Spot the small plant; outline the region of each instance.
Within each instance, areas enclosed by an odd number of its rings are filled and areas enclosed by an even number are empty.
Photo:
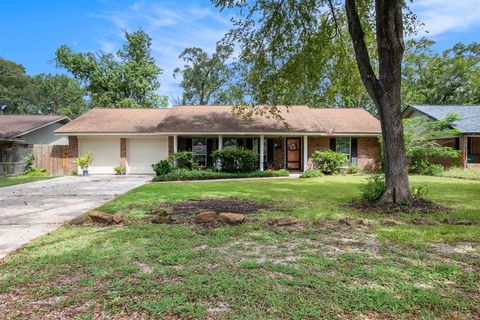
[[[384,191],[386,186],[385,177],[386,176],[382,175],[378,174],[379,175],[374,175],[370,176],[362,186],[361,188],[362,194],[362,198],[368,200],[372,201],[377,200],[381,196]]]
[[[324,176],[323,172],[322,172],[319,170],[306,170],[308,171],[304,171],[300,177],[301,178],[316,178]]]
[[[124,166],[116,166],[118,167],[114,167],[114,171],[115,171],[117,175],[125,175],[126,173],[126,167]]]
[[[220,164],[221,171],[225,172],[238,173],[252,172],[256,169],[257,163],[257,158],[256,154],[252,151],[244,148],[230,147],[226,147],[223,149],[214,151],[212,155],[214,162]]]
[[[411,188],[411,193],[413,197],[417,199],[422,198],[423,198],[428,195],[429,189],[427,185],[413,185]]]
[[[354,165],[350,165],[345,169],[345,173],[348,174],[356,174],[360,173],[360,168],[358,166]]]
[[[183,152],[179,152],[175,153],[172,157],[172,160],[176,167],[176,168],[181,169],[187,169],[191,170],[197,168],[198,164],[195,160],[193,154],[193,152],[189,151],[181,151]]]
[[[312,155],[314,161],[318,169],[319,170],[326,174],[332,174],[339,173],[342,167],[348,163],[348,158],[345,154],[329,150],[325,151],[315,151]]]
[[[77,157],[73,162],[78,165],[82,169],[83,173],[83,175],[88,175],[88,169],[90,165],[91,165],[93,161],[93,157],[91,152],[87,152],[81,156]]]
[[[32,151],[30,151],[30,152],[26,154],[22,160],[22,162],[24,166],[24,170],[28,172],[34,168],[35,168],[35,159],[34,155]]]
[[[157,163],[156,164],[152,164],[152,167],[155,172],[157,176],[163,176],[171,173],[175,168],[174,164],[168,159],[164,159],[166,160],[161,160]]]
[[[444,171],[444,167],[443,166],[439,164],[435,164],[431,163],[427,160],[421,159],[422,160],[418,160],[415,162],[410,164],[410,172],[423,175],[438,176],[442,175]]]
[[[44,168],[31,168],[29,171],[24,174],[24,175],[32,177],[42,177],[47,175],[47,170]]]

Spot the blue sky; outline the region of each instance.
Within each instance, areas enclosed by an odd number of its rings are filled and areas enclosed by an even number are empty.
[[[28,74],[47,73],[59,73],[63,71],[56,68],[53,62],[54,52],[60,45],[66,44],[76,51],[93,51],[102,50],[108,52],[115,52],[123,42],[122,29],[131,30],[141,28],[151,35],[153,40],[152,53],[157,63],[164,71],[160,78],[162,85],[159,93],[166,94],[171,99],[180,95],[179,81],[172,76],[174,68],[181,65],[178,55],[184,48],[194,46],[203,48],[210,52],[215,48],[215,44],[231,26],[229,12],[220,13],[208,0],[162,0],[158,1],[140,0],[135,1],[117,0],[53,0],[43,1],[37,0],[0,0],[0,56],[24,65]],[[479,0],[414,0],[412,9],[426,25],[422,32],[437,41],[436,49],[441,50],[459,42],[480,41],[480,7]]]

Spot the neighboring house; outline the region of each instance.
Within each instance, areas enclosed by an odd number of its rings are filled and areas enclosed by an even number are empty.
[[[410,118],[420,116],[425,116],[431,119],[436,120],[444,119],[450,114],[455,114],[459,115],[461,119],[453,123],[453,127],[460,132],[460,136],[450,137],[445,137],[438,140],[441,145],[452,147],[460,151],[460,163],[465,167],[480,167],[480,105],[473,105],[469,106],[465,105],[410,105],[403,113],[403,118]],[[450,163],[444,159],[438,159],[438,162],[449,165]]]
[[[304,170],[312,167],[311,155],[314,151],[332,149],[346,154],[351,163],[365,169],[372,169],[380,165],[380,147],[378,139],[381,133],[379,121],[363,109],[313,109],[303,106],[279,107],[281,114],[288,124],[288,128],[280,121],[271,118],[256,116],[250,121],[233,115],[231,106],[176,106],[168,109],[94,109],[56,130],[57,134],[68,135],[70,146],[70,159],[89,151],[93,154],[94,161],[89,171],[95,174],[112,174],[115,166],[122,165],[127,167],[127,173],[134,174],[153,173],[151,165],[178,151],[192,151],[201,166],[208,167],[213,166],[211,155],[213,151],[228,146],[241,146],[252,150],[259,155],[259,168],[263,170],[269,168],[284,168],[292,170]]]
[[[16,174],[23,171],[22,159],[34,146],[41,145],[68,145],[68,138],[59,136],[54,134],[55,130],[61,127],[69,121],[68,117],[49,115],[0,115],[0,174]]]

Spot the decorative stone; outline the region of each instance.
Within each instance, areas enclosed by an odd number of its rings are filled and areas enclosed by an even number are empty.
[[[207,212],[203,212],[195,216],[195,223],[199,224],[210,223],[214,222],[215,220],[216,213],[212,211],[205,211]]]
[[[220,213],[219,216],[224,222],[232,224],[235,224],[243,222],[245,219],[245,215],[241,214],[233,213]]]
[[[340,219],[339,218],[338,223],[341,224],[349,226],[351,225],[351,222],[349,220],[345,219]]]
[[[113,221],[113,216],[110,214],[105,213],[100,211],[92,211],[94,212],[90,212],[88,216],[89,216],[92,221],[102,223],[112,223]]]
[[[152,223],[161,224],[167,224],[171,222],[172,222],[172,218],[170,214],[163,214],[159,215],[155,215],[151,220]]]
[[[118,214],[113,215],[113,221],[117,224],[123,223],[125,222],[125,218],[123,214],[119,213],[116,213]]]
[[[446,219],[445,219],[444,223],[452,225],[472,225],[472,222],[470,220],[464,219],[459,219],[450,217]]]
[[[291,217],[284,217],[286,218],[282,218],[274,219],[274,221],[273,223],[278,226],[282,226],[298,224],[300,221],[299,219]]]

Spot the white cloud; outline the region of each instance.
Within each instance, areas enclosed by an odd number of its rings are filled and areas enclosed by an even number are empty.
[[[443,34],[449,32],[464,32],[472,28],[480,27],[480,0],[458,0],[454,1],[450,0],[417,0],[419,1],[414,1],[412,6],[413,12],[417,14],[419,18],[425,25],[424,29],[420,35],[427,35],[434,36]]]

